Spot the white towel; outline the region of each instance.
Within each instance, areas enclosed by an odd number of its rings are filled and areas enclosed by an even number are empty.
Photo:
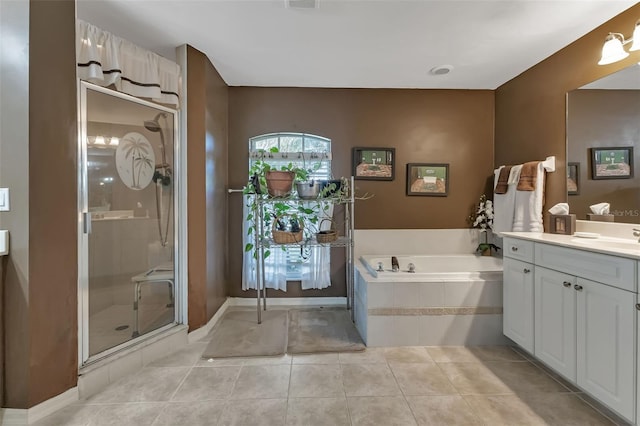
[[[506,193],[502,194],[494,194],[494,210],[493,233],[501,237],[501,232],[507,232],[512,231],[515,209],[516,188],[520,175],[522,165],[518,165],[511,168],[508,180],[508,188]],[[494,170],[494,191],[499,177],[500,171],[504,166]]]
[[[512,231],[529,232],[544,232],[542,212],[544,196],[545,172],[543,163],[541,161],[537,167],[536,187],[534,191],[515,191],[515,207]]]

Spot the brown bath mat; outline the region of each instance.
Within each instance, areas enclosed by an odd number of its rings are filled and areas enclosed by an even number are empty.
[[[365,346],[350,317],[349,311],[340,308],[330,309],[321,309],[289,310],[289,329],[287,353],[294,354],[330,352],[337,352],[360,351],[364,350]]]
[[[270,310],[262,312],[262,324],[258,324],[256,310],[246,311],[228,311],[221,320],[220,324],[216,325],[212,333],[211,341],[203,353],[203,358],[216,358],[283,355],[287,347],[288,314],[286,310]]]

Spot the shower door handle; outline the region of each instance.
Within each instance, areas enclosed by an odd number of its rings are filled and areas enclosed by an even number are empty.
[[[91,216],[90,212],[84,212],[82,213],[83,223],[83,232],[86,234],[90,234],[92,226],[91,225]]]

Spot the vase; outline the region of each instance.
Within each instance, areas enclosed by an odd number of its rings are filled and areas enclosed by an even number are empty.
[[[268,171],[266,174],[267,187],[269,195],[273,197],[285,197],[290,194],[293,186],[293,182],[295,177],[295,173],[291,171]]]
[[[492,254],[492,250],[489,246],[489,248],[484,249],[481,253],[482,256],[491,256]]]

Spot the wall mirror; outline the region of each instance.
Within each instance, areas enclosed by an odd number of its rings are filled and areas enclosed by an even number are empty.
[[[614,216],[614,221],[624,223],[640,223],[640,174],[637,170],[640,165],[640,65],[636,64],[567,93],[567,165],[567,197],[571,213],[575,213],[578,219],[585,220],[590,212],[589,206],[603,202],[611,203],[610,211]],[[636,172],[632,173],[635,165]]]

